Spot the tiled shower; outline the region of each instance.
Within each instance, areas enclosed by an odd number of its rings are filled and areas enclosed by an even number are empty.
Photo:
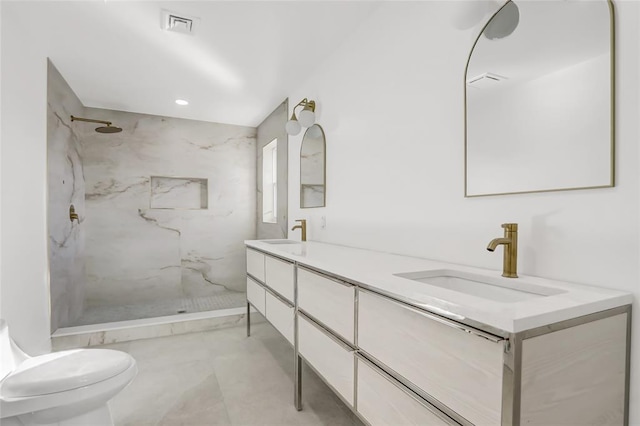
[[[244,261],[243,241],[256,236],[256,128],[84,107],[55,67],[50,62],[48,111],[49,123],[48,147],[49,209],[49,251],[51,275],[52,328],[119,321],[239,307],[245,304]],[[93,124],[69,121],[70,114],[111,121],[124,131],[112,134],[95,133]],[[80,220],[71,222],[68,215],[69,204],[74,204]]]

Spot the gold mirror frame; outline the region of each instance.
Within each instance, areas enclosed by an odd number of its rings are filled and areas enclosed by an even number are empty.
[[[610,188],[615,186],[615,61],[616,57],[615,42],[615,14],[614,5],[612,0],[602,0],[607,1],[609,12],[609,18],[610,52],[611,56],[610,65],[610,122],[611,128],[610,153],[610,183],[606,185],[578,187],[523,191],[495,193],[472,195],[468,195],[468,151],[467,147],[468,143],[468,128],[467,87],[467,77],[469,65],[474,50],[488,25],[492,22],[493,18],[506,6],[514,1],[507,0],[491,17],[482,28],[475,40],[468,56],[463,77],[464,99],[464,198],[473,198],[503,195],[566,191],[605,188]]]
[[[299,193],[300,197],[300,207],[301,209],[326,207],[326,136],[323,128],[318,124],[314,124],[306,130],[301,142],[300,153],[300,189]],[[323,190],[323,196],[322,205],[312,206],[303,206],[304,194],[304,185],[302,181],[302,152],[307,134],[315,125],[319,129],[322,136],[323,148],[323,184],[322,182]]]

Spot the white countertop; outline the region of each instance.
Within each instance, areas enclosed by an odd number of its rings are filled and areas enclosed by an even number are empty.
[[[292,244],[270,244],[260,240],[244,241],[247,246],[318,269],[353,282],[358,283],[384,294],[441,315],[463,322],[467,320],[484,324],[508,332],[514,333],[605,310],[633,303],[633,295],[626,292],[523,275],[518,278],[505,280],[530,284],[563,291],[558,294],[538,297],[516,302],[500,302],[396,276],[392,274],[443,269],[474,273],[493,279],[500,276],[500,272],[419,258],[385,253],[311,241]]]

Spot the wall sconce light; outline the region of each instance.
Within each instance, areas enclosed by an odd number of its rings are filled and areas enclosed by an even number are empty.
[[[315,101],[305,98],[297,104],[293,109],[292,116],[285,126],[286,132],[290,135],[296,135],[300,133],[302,126],[307,127],[311,127],[315,122],[315,108],[316,106]],[[303,109],[299,114],[299,118],[296,117],[295,110],[302,105]]]

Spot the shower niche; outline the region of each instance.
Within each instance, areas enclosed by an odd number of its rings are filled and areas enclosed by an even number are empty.
[[[189,178],[158,176],[150,176],[150,208],[155,209],[186,209],[195,210],[208,209],[208,180],[204,178]]]

